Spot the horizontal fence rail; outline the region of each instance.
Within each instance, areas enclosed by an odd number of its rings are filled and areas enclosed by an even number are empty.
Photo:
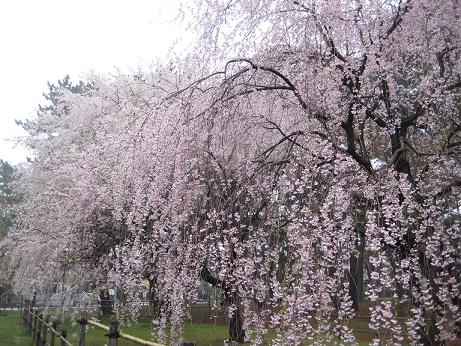
[[[104,330],[109,332],[108,336],[111,338],[111,336],[116,339],[117,338],[128,340],[138,345],[153,346],[164,346],[164,345],[157,343],[145,340],[123,333],[118,330],[118,324],[116,321],[112,321],[110,327],[102,324],[93,320],[88,320],[88,324]],[[109,346],[116,345],[109,342]]]

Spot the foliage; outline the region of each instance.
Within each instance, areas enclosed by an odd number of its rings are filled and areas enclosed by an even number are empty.
[[[461,109],[460,104],[460,3],[454,0],[388,1],[199,1],[193,13],[201,35],[194,52],[185,61],[138,76],[93,76],[91,93],[75,94],[61,87],[59,101],[65,115],[38,117],[33,126],[46,129],[47,137],[32,134],[28,141],[36,153],[36,159],[23,173],[19,189],[25,196],[21,209],[22,226],[11,239],[12,268],[16,269],[16,290],[31,286],[39,288],[68,272],[66,284],[95,293],[112,281],[123,290],[118,313],[135,317],[139,302],[138,294],[146,278],[155,289],[160,314],[156,322],[158,337],[178,339],[201,278],[222,289],[231,324],[230,339],[239,340],[244,337],[259,345],[270,328],[278,332],[274,344],[298,344],[306,338],[318,344],[357,342],[347,322],[354,316],[352,263],[360,256],[367,257],[367,299],[371,301],[371,327],[376,333],[375,344],[383,340],[383,330],[392,332],[394,344],[403,343],[402,332],[406,329],[413,344],[439,343],[453,338],[461,331],[459,202],[461,181],[460,152]],[[396,318],[401,311],[409,315],[404,329]]]
[[[14,168],[6,161],[0,160],[0,240],[6,235],[8,228],[12,226],[13,222],[12,207],[15,202],[17,198],[15,197],[12,189],[12,185],[14,172]]]
[[[60,117],[68,113],[68,107],[61,101],[62,94],[64,90],[72,93],[83,94],[90,92],[93,87],[91,83],[79,80],[78,84],[73,84],[68,74],[62,80],[58,80],[57,85],[49,82],[47,83],[48,87],[48,92],[43,94],[43,96],[47,102],[45,105],[38,105],[37,118],[42,120],[40,121],[35,121],[27,120],[23,121],[19,120],[16,121],[17,125],[20,126],[32,136],[36,136],[40,134],[44,134],[49,136],[52,135],[47,126],[47,118]]]
[[[5,161],[0,160],[0,241],[5,238],[8,232],[14,224],[15,218],[14,208],[21,198],[13,192],[13,185],[15,177],[15,168]],[[11,275],[9,275],[5,267],[6,265],[3,252],[0,252],[0,297],[9,292],[10,288]]]

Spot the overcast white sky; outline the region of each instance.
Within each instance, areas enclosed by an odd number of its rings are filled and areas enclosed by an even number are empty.
[[[24,135],[13,120],[33,117],[38,104],[44,101],[42,93],[47,91],[46,81],[55,82],[69,73],[72,80],[77,80],[89,71],[102,72],[113,72],[115,67],[128,71],[166,56],[169,48],[180,37],[184,37],[184,30],[181,25],[174,23],[173,19],[181,1],[177,0],[72,0],[5,0],[0,2],[0,158],[15,163],[25,160],[26,155],[24,149],[16,147],[12,141],[14,137]]]

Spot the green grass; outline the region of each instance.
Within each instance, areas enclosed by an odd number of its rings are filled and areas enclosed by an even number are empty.
[[[0,345],[17,346],[33,346],[31,337],[26,333],[26,329],[18,323],[20,314],[16,311],[0,311]],[[197,346],[219,346],[223,345],[223,340],[228,339],[228,327],[224,325],[194,324],[189,322],[185,324],[184,335],[185,340],[195,342]],[[152,326],[150,320],[144,319],[129,326],[122,326],[121,331],[127,334],[132,335],[147,340],[151,340]],[[107,343],[106,331],[94,327],[88,326],[86,337],[86,346],[101,346]],[[79,325],[66,322],[58,327],[59,331],[66,329],[68,336],[68,340],[74,345],[78,345],[78,331]],[[351,321],[351,327],[355,330],[368,330],[368,321],[358,319]],[[359,345],[368,345],[373,335],[367,334],[356,333]],[[125,340],[119,339],[118,346],[134,346],[135,344]],[[104,318],[101,323],[107,325],[111,324],[109,318]],[[269,333],[268,339],[274,338],[274,333]]]
[[[25,328],[18,323],[19,319],[19,312],[2,312],[0,311],[0,345],[17,346],[33,346],[31,337],[27,333]],[[222,345],[224,340],[228,337],[228,326],[199,325],[190,323],[185,325],[184,336],[185,340],[196,342],[196,346],[213,346]],[[122,326],[120,331],[146,340],[151,340],[152,326],[150,321],[146,320],[142,320],[137,323],[135,323],[130,326]],[[104,345],[107,341],[106,331],[88,325],[86,337],[86,346],[99,346]],[[58,331],[67,330],[68,340],[74,345],[78,345],[78,325],[68,322],[66,322],[58,327]],[[118,346],[134,346],[135,344],[129,341],[119,339]],[[100,322],[106,325],[110,324],[109,319],[105,318]]]
[[[190,341],[194,341],[197,345],[222,346],[223,344],[223,340],[229,339],[228,326],[221,325],[211,325],[186,323],[184,331],[184,336],[185,340]]]
[[[122,326],[121,331],[128,334],[147,340],[155,341],[151,339],[151,333],[152,329],[149,321],[144,320],[130,326]],[[87,332],[85,337],[86,345],[89,346],[98,346],[106,344],[108,339],[106,335],[109,332],[89,325],[87,325]],[[75,323],[65,322],[57,329],[62,330],[66,330],[68,335],[68,340],[74,345],[78,345],[78,335],[79,325]],[[118,339],[118,346],[128,346],[135,345],[134,343],[123,339]],[[106,318],[99,322],[105,325],[110,325],[110,319]]]
[[[19,323],[19,312],[9,312],[0,311],[0,345],[17,346],[32,346],[32,338],[26,334],[26,329],[22,327]]]

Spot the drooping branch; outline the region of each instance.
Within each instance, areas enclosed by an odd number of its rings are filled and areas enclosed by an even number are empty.
[[[324,40],[330,48],[331,53],[334,57],[338,58],[341,62],[346,63],[347,59],[341,53],[337,48],[336,44],[331,36],[328,31],[329,31],[327,27],[321,23],[317,13],[313,10],[304,4],[303,4],[298,1],[294,1],[293,4],[299,6],[306,12],[312,15],[316,24],[316,25]]]
[[[308,110],[308,106],[295,86],[290,80],[290,79],[283,74],[279,71],[271,67],[263,66],[259,66],[249,59],[242,58],[240,59],[234,59],[229,61],[226,65],[226,70],[229,65],[235,63],[244,62],[249,64],[253,70],[259,70],[267,72],[273,74],[282,80],[286,85],[288,89],[292,91],[301,106],[304,110]],[[320,119],[318,120],[326,121],[327,119],[318,115],[314,115]]]
[[[206,282],[217,288],[222,288],[226,287],[225,282],[212,275],[207,266],[208,265],[203,265],[200,274],[200,278]]]

